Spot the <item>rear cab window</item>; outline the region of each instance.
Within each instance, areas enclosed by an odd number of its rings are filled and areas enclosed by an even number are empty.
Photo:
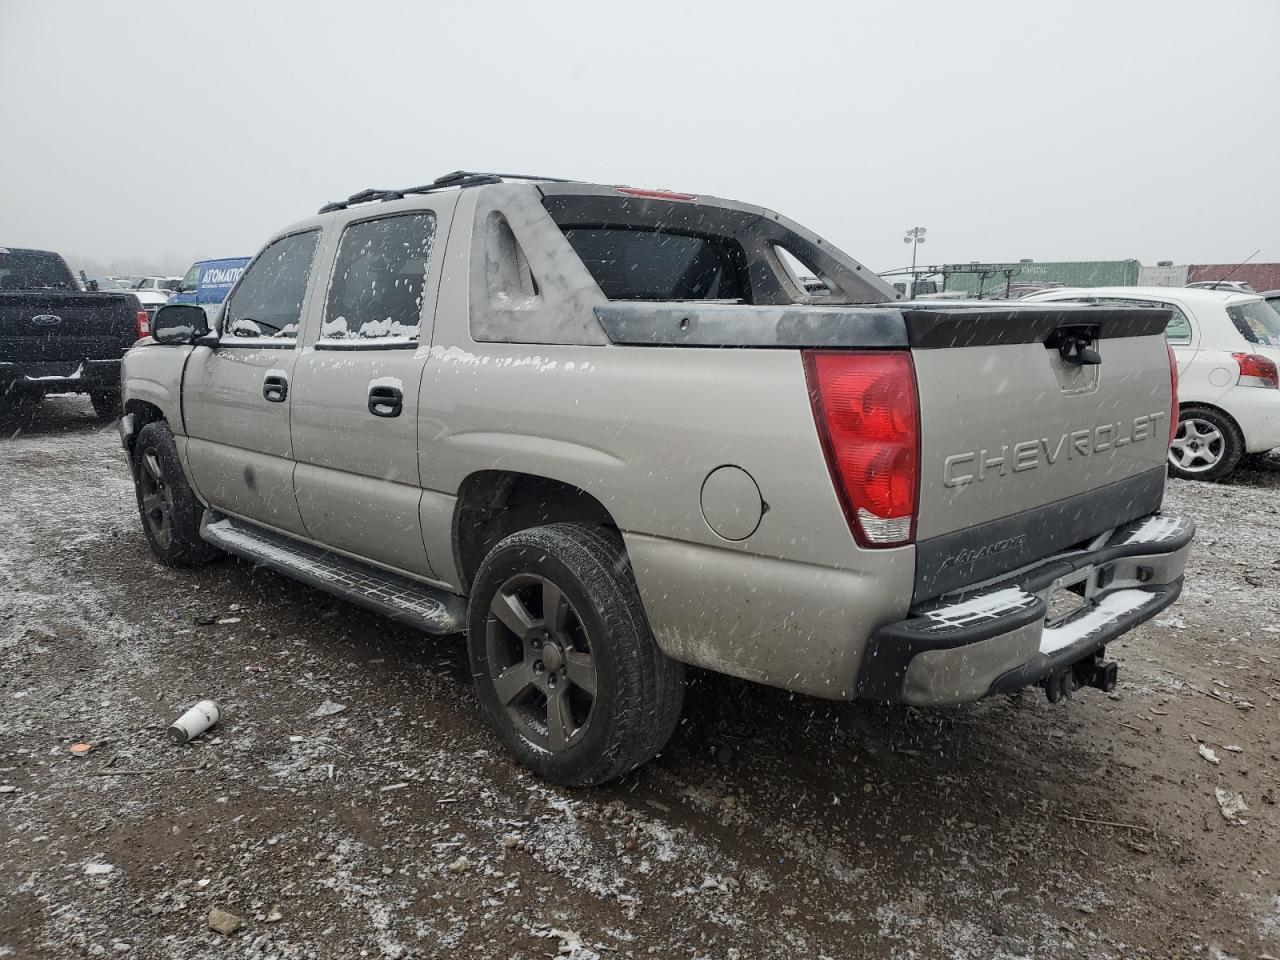
[[[639,191],[633,197],[623,188],[613,193],[545,192],[543,205],[606,298],[612,301],[682,302],[691,301],[767,305],[883,302],[888,297],[859,274],[862,267],[816,237],[802,235],[774,215],[720,202],[700,203],[687,195],[662,196],[657,192]]]
[[[415,347],[420,339],[421,316],[428,264],[435,233],[435,215],[429,211],[394,215],[352,223],[344,229],[335,259],[317,349]]]
[[[292,347],[296,342],[303,304],[320,231],[313,229],[284,237],[268,245],[248,267],[226,303],[222,345]]]
[[[752,303],[746,265],[746,257],[741,245],[731,238],[712,235],[696,236],[655,229],[599,226],[566,228],[563,233],[608,300],[678,301],[709,300]]]

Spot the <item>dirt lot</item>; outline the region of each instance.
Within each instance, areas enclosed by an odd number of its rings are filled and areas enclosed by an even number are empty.
[[[1181,602],[1111,650],[1122,663],[1119,693],[1086,692],[1055,708],[1037,691],[940,712],[812,700],[718,677],[695,677],[681,731],[658,761],[605,790],[565,791],[533,779],[504,756],[472,697],[460,639],[429,640],[278,576],[231,560],[197,571],[168,571],[149,557],[114,430],[94,424],[86,400],[51,399],[32,429],[0,442],[0,957],[546,957],[1261,958],[1280,955],[1280,591],[1280,460],[1254,464],[1225,486],[1171,483],[1167,508],[1193,515],[1201,528]],[[182,748],[163,739],[166,723],[203,696],[218,700],[226,717],[209,735]],[[244,921],[230,936],[209,929],[212,907]],[[1241,794],[1248,807],[1229,823],[1216,791]],[[83,758],[67,750],[77,740],[97,745]]]

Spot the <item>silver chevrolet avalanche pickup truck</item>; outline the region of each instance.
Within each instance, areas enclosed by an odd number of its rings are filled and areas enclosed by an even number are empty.
[[[162,563],[191,566],[229,552],[438,635],[465,632],[480,703],[509,750],[538,774],[565,785],[599,784],[636,767],[662,750],[680,718],[687,664],[819,697],[947,706],[1040,684],[1054,701],[1078,688],[1116,683],[1103,646],[1177,598],[1194,525],[1160,513],[1176,390],[1160,308],[896,301],[894,290],[828,242],[768,209],[703,196],[528,177],[458,172],[418,188],[364,191],[278,233],[254,259],[220,310],[168,305],[124,361],[122,430],[146,537]]]

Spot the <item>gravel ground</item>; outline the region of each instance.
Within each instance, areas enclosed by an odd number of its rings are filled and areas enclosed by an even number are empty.
[[[1122,667],[1118,693],[1081,692],[1067,705],[1050,706],[1038,691],[943,711],[825,702],[702,674],[694,679],[684,722],[666,753],[648,767],[605,789],[572,792],[537,781],[504,756],[472,697],[460,638],[427,639],[283,578],[232,559],[197,571],[169,571],[149,557],[114,428],[96,425],[83,399],[52,398],[31,430],[0,442],[0,957],[238,957],[751,958],[1280,957],[1280,659],[1276,580],[1280,567],[1280,460],[1252,464],[1224,486],[1170,482],[1167,508],[1194,516],[1200,529],[1180,604],[1110,648]],[[184,748],[168,744],[163,730],[184,708],[207,696],[223,705],[223,722]],[[1236,793],[1247,806],[1230,821],[1219,807]],[[95,745],[85,757],[68,750],[77,741]]]

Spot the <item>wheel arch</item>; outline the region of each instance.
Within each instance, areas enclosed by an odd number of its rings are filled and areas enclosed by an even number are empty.
[[[139,433],[143,427],[153,422],[166,422],[166,416],[159,406],[151,402],[134,398],[127,400],[123,405],[124,416],[134,418],[128,422],[122,432],[124,444],[131,470],[133,466],[134,447]]]
[[[1206,410],[1229,421],[1239,433],[1247,445],[1247,437],[1238,420],[1222,407],[1214,403],[1201,401],[1179,402],[1179,420],[1185,411],[1192,410]]]
[[[452,536],[454,559],[463,592],[469,593],[475,575],[486,555],[503,538],[521,530],[553,523],[573,522],[591,524],[615,531],[619,529],[610,512],[596,497],[574,484],[539,475],[516,471],[482,470],[468,475],[460,485],[453,514]]]

